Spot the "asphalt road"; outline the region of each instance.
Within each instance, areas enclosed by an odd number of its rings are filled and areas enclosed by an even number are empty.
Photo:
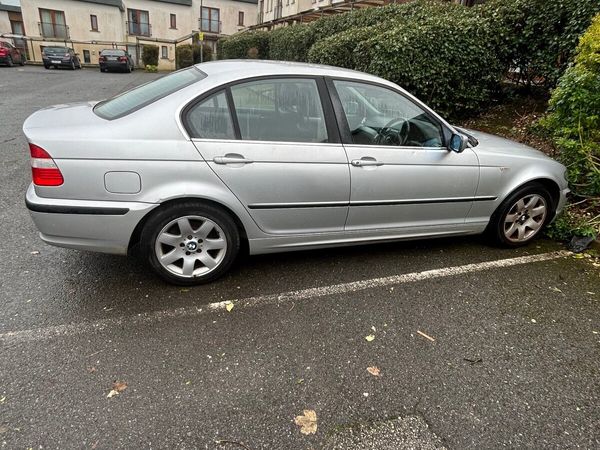
[[[226,278],[207,286],[185,289],[169,286],[156,279],[139,260],[46,247],[40,240],[24,206],[24,192],[30,180],[28,150],[20,128],[25,117],[37,109],[51,104],[103,98],[158,76],[139,72],[131,74],[101,74],[98,70],[60,71],[30,67],[0,68],[0,255],[0,449],[126,448],[309,449],[490,448],[596,448],[600,447],[600,271],[587,260],[556,253],[562,246],[544,239],[520,250],[497,250],[478,238],[413,242],[244,258]],[[317,433],[304,435],[293,419],[305,410],[316,411]],[[368,372],[367,367],[378,367],[379,377]]]

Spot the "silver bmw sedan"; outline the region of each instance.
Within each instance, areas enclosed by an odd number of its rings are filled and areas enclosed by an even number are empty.
[[[253,254],[421,238],[489,233],[490,238],[507,247],[528,244],[563,208],[568,190],[564,166],[533,149],[506,139],[454,127],[416,98],[392,82],[366,74],[332,67],[285,62],[229,60],[202,64],[183,69],[104,101],[50,106],[31,115],[22,126],[29,143],[33,181],[26,194],[26,204],[44,242],[57,246],[126,255],[136,248],[158,275],[175,284],[188,285],[210,282],[228,271],[243,245]]]

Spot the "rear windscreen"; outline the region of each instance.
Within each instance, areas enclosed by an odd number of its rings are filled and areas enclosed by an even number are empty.
[[[121,56],[125,55],[125,52],[122,50],[103,50],[101,53],[102,56]]]
[[[65,47],[47,47],[43,49],[44,53],[68,53],[69,51],[69,49]]]
[[[179,90],[205,78],[205,74],[194,66],[178,71],[132,89],[105,101],[100,102],[94,107],[94,111],[99,117],[110,120],[120,118],[154,102]]]

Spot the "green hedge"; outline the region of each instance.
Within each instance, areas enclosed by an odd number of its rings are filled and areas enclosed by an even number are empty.
[[[277,28],[270,33],[270,41],[269,58],[275,60],[300,61],[306,61],[308,51],[315,41],[315,36],[312,27],[308,25],[297,24],[289,26]]]
[[[244,59],[249,58],[264,59],[268,59],[269,55],[269,47],[270,33],[266,31],[249,31],[231,36],[223,40],[219,43],[220,51],[219,51],[221,59]]]
[[[316,42],[309,50],[307,60],[312,63],[323,64],[353,69],[357,64],[355,57],[354,50],[358,43],[380,33],[380,29],[378,25],[347,30]]]
[[[429,105],[443,115],[454,117],[466,115],[479,111],[482,106],[489,103],[502,78],[504,67],[494,55],[489,28],[480,20],[474,20],[473,11],[464,9],[442,16],[433,16],[412,25],[400,24],[385,32],[360,42],[353,51],[357,69],[383,77],[400,85],[419,97]]]
[[[197,45],[185,44],[186,45],[181,45],[176,48],[176,60],[177,68],[182,68],[191,66],[191,65],[212,60],[212,49],[205,45],[195,44]],[[202,51],[202,62],[200,56]]]
[[[551,133],[560,152],[560,159],[568,168],[568,174],[574,194],[583,197],[600,198],[600,15],[597,15],[587,32],[582,37],[578,47],[574,65],[568,68],[551,97],[549,113],[541,122],[542,126]]]
[[[495,44],[495,52],[507,67],[512,67],[521,77],[520,81],[526,84],[538,83],[549,87],[553,87],[570,63],[579,38],[589,26],[593,16],[600,11],[600,0],[489,0],[484,4],[475,8],[482,17],[489,21],[489,25],[495,31],[492,37]]]
[[[156,45],[148,44],[144,44],[142,50],[142,61],[144,66],[151,65],[158,66],[159,47]]]

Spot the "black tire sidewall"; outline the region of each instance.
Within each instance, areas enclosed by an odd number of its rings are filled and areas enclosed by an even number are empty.
[[[227,213],[216,207],[198,202],[186,202],[162,208],[153,213],[144,226],[141,235],[140,243],[141,255],[155,272],[167,282],[178,285],[187,286],[203,284],[213,281],[226,273],[235,261],[240,249],[240,234],[234,221]],[[185,278],[177,276],[161,266],[154,250],[155,242],[159,233],[167,223],[177,218],[191,215],[196,215],[205,217],[215,222],[223,230],[227,243],[227,251],[224,259],[216,269],[205,275],[192,278]]]
[[[491,219],[489,231],[493,240],[499,245],[507,247],[520,247],[528,244],[540,236],[544,228],[551,220],[554,213],[555,207],[552,197],[547,189],[543,185],[536,183],[531,183],[516,190],[505,199],[497,209]],[[518,199],[532,194],[536,194],[541,195],[545,199],[547,206],[547,214],[544,223],[535,235],[526,241],[522,242],[515,242],[508,240],[504,234],[504,220],[510,209]]]

